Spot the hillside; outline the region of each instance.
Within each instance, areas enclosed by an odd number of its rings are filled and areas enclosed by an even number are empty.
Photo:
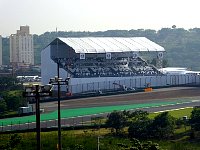
[[[43,48],[47,45],[56,37],[86,37],[90,36],[95,37],[111,37],[109,36],[116,37],[142,37],[140,36],[146,37],[151,40],[164,47],[166,51],[167,52],[163,55],[167,61],[169,66],[180,67],[187,67],[192,69],[193,70],[200,70],[200,64],[199,60],[200,52],[200,28],[195,28],[187,30],[180,28],[170,29],[172,28],[161,28],[163,29],[157,31],[148,29],[146,30],[142,29],[134,30],[113,30],[93,32],[78,32],[68,31],[70,32],[59,31],[58,33],[54,32],[45,32],[44,34],[38,35],[34,35],[35,58],[35,62],[36,64],[40,64],[40,53]],[[4,65],[9,63],[9,39],[7,38],[3,38],[3,57],[4,55],[3,61]]]

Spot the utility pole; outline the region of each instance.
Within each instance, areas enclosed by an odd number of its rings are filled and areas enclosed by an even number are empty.
[[[52,95],[51,89],[52,91],[52,85],[38,86],[40,85],[36,84],[35,87],[32,85],[28,87],[25,87],[25,91],[23,93],[23,97],[33,97],[35,98],[36,112],[36,130],[37,136],[36,134],[37,144],[37,150],[40,150],[41,148],[41,143],[40,130],[41,132],[40,125],[40,97],[47,97]]]

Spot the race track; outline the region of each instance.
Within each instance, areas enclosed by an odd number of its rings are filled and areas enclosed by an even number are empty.
[[[61,103],[61,108],[62,126],[70,126],[75,124],[77,125],[84,121],[88,121],[91,120],[91,116],[98,116],[100,115],[105,116],[114,110],[122,111],[123,110],[132,110],[141,109],[150,112],[164,111],[165,110],[176,109],[188,107],[199,106],[200,104],[200,88],[196,87],[176,87],[172,88],[166,88],[153,90],[152,92],[145,92],[124,94],[108,96],[104,96],[85,98],[69,100],[63,100]],[[35,115],[31,116],[19,117],[14,118],[2,119],[0,121],[0,125],[1,131],[30,129],[35,128]],[[46,128],[57,127],[57,102],[49,102],[47,103],[41,103],[41,108],[44,108],[45,113],[41,114],[41,127]]]
[[[200,88],[198,87],[175,87],[171,88],[155,89],[151,92],[144,92],[134,93],[115,95],[107,96],[103,96],[87,98],[82,98],[78,99],[68,100],[61,101],[61,109],[66,109],[91,107],[110,106],[122,105],[137,104],[149,103],[166,102],[170,102],[178,100],[183,100],[184,102],[184,98],[187,98],[200,97]],[[57,102],[50,102],[46,103],[41,103],[41,108],[44,108],[45,112],[51,112],[57,110]]]

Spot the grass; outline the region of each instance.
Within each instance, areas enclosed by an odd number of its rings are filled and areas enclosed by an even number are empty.
[[[186,109],[182,109],[169,111],[169,114],[176,118],[183,118],[181,117],[186,116],[190,117],[191,113],[193,109],[194,108],[184,108]],[[154,119],[152,118],[156,118],[154,117],[161,113],[162,112],[157,112],[155,113],[151,113],[149,114],[149,118]]]
[[[108,129],[103,129],[105,128],[98,130],[93,129],[87,130],[78,130],[62,131],[62,141],[63,149],[74,150],[75,150],[77,146],[82,146],[85,148],[83,149],[92,150],[97,149],[97,139],[100,134],[100,149],[103,150],[119,150],[118,143],[122,143],[128,145],[131,143],[129,139],[125,137],[119,138],[121,137],[109,136],[110,130]],[[162,149],[173,150],[198,150],[200,146],[200,143],[197,141],[191,141],[188,136],[184,136],[179,140],[153,140],[153,142],[158,143]],[[57,141],[57,131],[53,131],[51,132],[42,132],[41,135],[41,146],[43,150],[52,150],[56,149]],[[16,150],[25,149],[32,150],[36,149],[36,133],[22,133],[18,134],[22,137],[22,141],[20,143],[17,147]],[[0,146],[5,143],[9,141],[11,135],[9,134],[1,134],[0,137]],[[145,142],[147,141],[142,141]]]

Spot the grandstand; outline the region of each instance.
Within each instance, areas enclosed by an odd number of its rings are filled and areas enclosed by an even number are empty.
[[[105,58],[97,58],[99,57],[93,58],[94,57],[89,58],[85,58],[85,60],[75,59],[71,62],[70,63],[67,61],[61,64],[61,67],[67,71],[70,75],[70,77],[76,78],[95,77],[114,77],[129,76],[148,75],[157,75],[161,73],[153,66],[148,64],[146,64],[148,63],[139,57],[139,56],[135,58],[131,57],[122,57],[118,56],[117,58],[112,58],[108,60]]]
[[[140,55],[144,52],[155,52],[159,63],[162,62],[164,48],[151,41],[144,37],[133,37],[129,38],[111,37],[85,37],[83,38],[57,38],[48,45],[41,53],[41,74],[43,84],[48,83],[49,79],[56,76],[56,64],[59,63],[60,71],[62,78],[70,77],[70,85],[83,84],[87,83],[102,82],[116,81],[121,80],[128,77],[129,78],[141,76],[157,76],[162,74],[156,67],[147,63]]]

